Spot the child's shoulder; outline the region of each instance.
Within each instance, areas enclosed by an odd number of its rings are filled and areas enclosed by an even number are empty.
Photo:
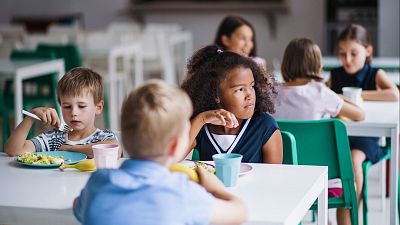
[[[254,124],[276,124],[276,120],[270,114],[266,112],[261,112],[263,113],[254,114],[252,118]]]

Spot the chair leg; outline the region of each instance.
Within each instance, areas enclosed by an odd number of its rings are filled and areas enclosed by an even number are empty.
[[[368,225],[368,170],[370,162],[368,161],[369,162],[364,162],[362,165],[362,167],[364,179],[362,192],[362,196],[363,200],[362,199],[363,207],[363,223],[364,225]]]
[[[358,220],[358,211],[356,207],[350,209],[351,217],[352,225],[358,225],[359,221]]]

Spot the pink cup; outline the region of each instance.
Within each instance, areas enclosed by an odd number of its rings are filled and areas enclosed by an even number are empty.
[[[94,159],[97,169],[106,168],[117,168],[118,166],[118,154],[119,146],[116,144],[98,144],[92,146],[93,153],[94,155]]]

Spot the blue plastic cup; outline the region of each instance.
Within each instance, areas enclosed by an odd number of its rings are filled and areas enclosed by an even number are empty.
[[[230,153],[223,153],[219,154],[216,154],[212,156],[213,159],[215,163],[217,177],[222,181],[225,187],[231,187],[236,185],[237,180],[240,170],[240,166],[242,158],[242,154]]]

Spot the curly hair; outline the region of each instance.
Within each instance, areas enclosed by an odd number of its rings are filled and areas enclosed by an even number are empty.
[[[252,59],[232,52],[220,50],[216,45],[210,45],[198,50],[191,58],[187,66],[187,76],[181,87],[187,92],[193,103],[193,118],[202,112],[210,110],[219,109],[216,100],[218,96],[220,85],[222,82],[232,70],[240,67],[247,68],[251,70],[253,74],[255,85],[255,93],[256,97],[255,114],[266,112],[272,113],[275,112],[274,101],[277,95],[276,82],[272,75],[260,67]]]

